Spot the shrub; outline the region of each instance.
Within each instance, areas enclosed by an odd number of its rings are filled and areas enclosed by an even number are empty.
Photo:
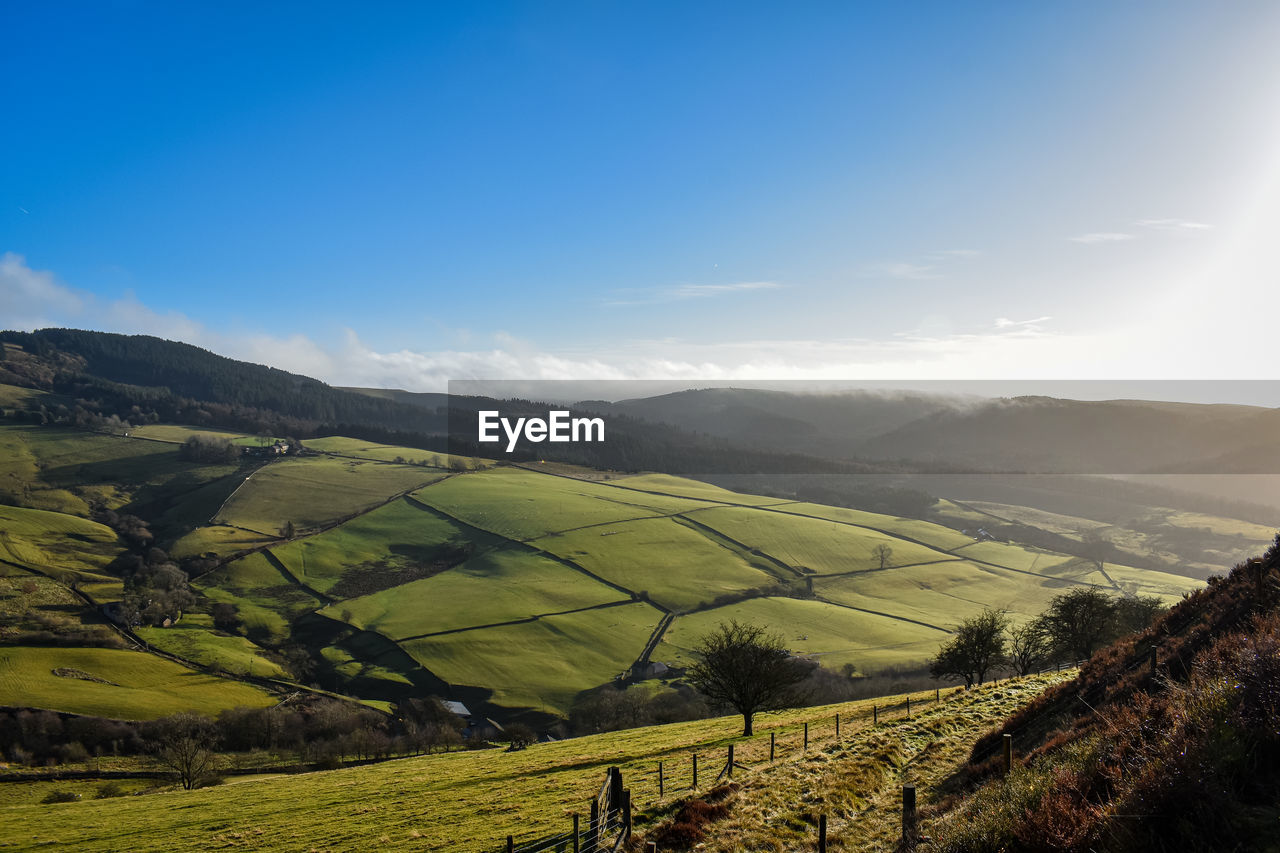
[[[51,792],[42,799],[42,804],[50,804],[76,802],[81,799],[80,794],[64,789],[59,789]]]

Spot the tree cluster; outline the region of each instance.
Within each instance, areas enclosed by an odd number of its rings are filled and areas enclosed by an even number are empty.
[[[1013,625],[1005,613],[989,609],[961,623],[950,640],[943,644],[930,666],[934,678],[960,678],[969,686],[983,683],[990,671],[1006,666],[1020,675],[1026,675],[1050,663],[1084,660],[1119,637],[1145,629],[1165,608],[1156,597],[1113,597],[1094,587],[1080,587],[1055,596],[1044,613],[1022,625]]]

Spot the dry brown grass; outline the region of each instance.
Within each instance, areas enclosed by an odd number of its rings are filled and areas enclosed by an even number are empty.
[[[1050,685],[1070,677],[1066,672],[1037,677],[1000,683],[950,695],[939,704],[930,704],[908,720],[899,718],[849,730],[839,743],[826,742],[802,757],[791,757],[734,772],[738,787],[722,800],[729,813],[703,825],[703,838],[693,849],[710,853],[771,852],[811,849],[816,842],[818,815],[828,816],[828,849],[834,851],[862,851],[893,850],[900,835],[901,785],[915,783],[921,807],[937,797],[939,785],[965,761],[976,739]],[[667,839],[666,831],[679,817],[672,814],[640,834],[640,840]]]

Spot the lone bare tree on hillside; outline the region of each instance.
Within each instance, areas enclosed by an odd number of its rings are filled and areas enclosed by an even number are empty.
[[[753,716],[758,712],[794,706],[802,700],[797,688],[814,668],[814,663],[791,656],[778,635],[769,633],[762,627],[732,621],[701,637],[695,649],[701,660],[689,669],[689,677],[712,704],[733,708],[744,717],[744,737],[753,734]]]

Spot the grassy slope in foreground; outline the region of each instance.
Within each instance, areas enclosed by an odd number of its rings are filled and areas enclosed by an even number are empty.
[[[78,851],[115,851],[126,845],[134,851],[180,851],[230,848],[285,851],[380,849],[426,851],[497,850],[508,832],[523,840],[565,830],[571,811],[583,812],[611,765],[619,765],[639,811],[657,806],[656,761],[667,762],[667,802],[688,794],[690,753],[700,752],[705,773],[728,742],[740,742],[741,717],[725,717],[571,739],[512,753],[487,750],[401,760],[377,765],[287,777],[253,778],[203,790],[45,806],[0,807],[0,849],[74,849]],[[825,792],[824,775],[807,776],[811,767],[826,771],[835,760],[854,768],[887,758],[883,774],[892,783],[908,765],[919,774],[942,749],[967,752],[972,740],[1057,677],[1023,681],[1021,689],[992,685],[933,704],[933,692],[913,695],[914,720],[905,727],[900,711],[873,727],[869,723],[871,700],[759,716],[757,737],[737,749],[753,765],[767,757],[770,729],[778,732],[779,765],[757,774],[764,790],[800,773],[813,790]],[[799,761],[802,721],[811,722],[811,760]],[[833,753],[833,715],[842,714],[843,754]],[[812,806],[795,797],[777,808],[812,811]],[[877,744],[897,744],[884,756]]]
[[[170,661],[141,652],[105,649],[4,646],[0,648],[0,705],[45,708],[73,713],[131,720],[152,719],[197,707],[210,714],[239,705],[261,707],[276,703],[277,697],[249,685],[197,672]],[[99,680],[54,675],[54,669],[75,670]]]

